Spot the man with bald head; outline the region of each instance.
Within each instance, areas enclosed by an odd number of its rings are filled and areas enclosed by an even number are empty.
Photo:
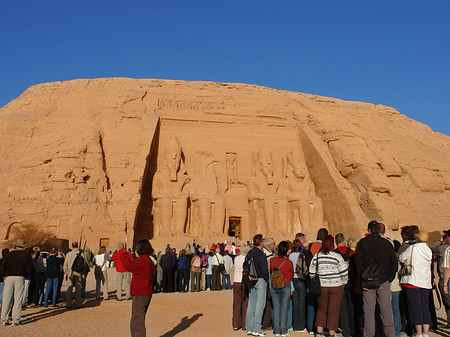
[[[119,243],[118,247],[118,251],[112,255],[111,259],[116,262],[116,283],[117,287],[116,294],[116,300],[121,302],[122,298],[122,289],[123,291],[122,285],[124,285],[126,297],[127,301],[131,299],[130,292],[131,274],[124,268],[120,256],[123,254],[129,254],[132,260],[131,254],[125,250],[125,243]]]

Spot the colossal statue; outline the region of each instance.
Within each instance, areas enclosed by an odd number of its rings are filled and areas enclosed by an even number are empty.
[[[182,151],[181,147],[175,138],[171,138],[165,149],[163,156],[163,165],[154,175],[152,187],[152,197],[155,203],[154,212],[154,236],[180,235],[184,234],[187,215],[187,200],[188,196],[187,185],[190,180],[185,170],[181,155]]]
[[[248,180],[248,199],[250,208],[249,210],[250,224],[256,232],[264,233],[268,235],[272,235],[277,232],[286,232],[287,226],[287,201],[279,192],[279,180],[274,177],[274,166],[271,152],[259,151],[256,157],[256,166],[255,175]],[[263,222],[258,218],[258,209],[263,209]],[[275,225],[277,222],[278,226]]]
[[[195,154],[195,175],[190,186],[190,196],[192,207],[191,209],[192,213],[189,231],[190,235],[224,235],[225,205],[224,198],[220,195],[216,173],[213,164],[215,161],[213,154],[206,151],[200,151]]]
[[[307,233],[315,231],[316,227],[321,227],[323,224],[323,211],[321,199],[316,196],[314,185],[310,179],[306,176],[304,166],[298,155],[294,154],[291,150],[286,157],[286,162],[287,166],[285,179],[283,183],[283,192],[289,204],[289,232],[292,233],[302,232]]]

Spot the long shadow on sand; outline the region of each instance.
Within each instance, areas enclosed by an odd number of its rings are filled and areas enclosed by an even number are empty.
[[[203,315],[202,313],[198,313],[189,318],[185,316],[178,325],[171,330],[160,336],[161,337],[171,337],[175,336],[179,333],[187,329],[197,320]]]

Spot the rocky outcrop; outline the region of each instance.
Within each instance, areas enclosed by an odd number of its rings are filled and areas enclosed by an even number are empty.
[[[266,195],[260,200],[285,200],[273,202],[274,219],[284,219],[274,236],[288,235],[300,229],[312,235],[319,226],[326,225],[335,233],[339,231],[357,236],[363,233],[369,219],[381,219],[392,229],[402,224],[416,224],[431,231],[439,229],[450,220],[450,212],[447,207],[450,194],[450,139],[403,115],[390,107],[277,90],[252,85],[143,79],[108,78],[50,83],[33,86],[0,110],[0,224],[0,239],[7,239],[11,226],[30,223],[52,231],[59,237],[74,239],[81,236],[94,248],[102,238],[112,247],[119,241],[131,242],[138,237],[152,237],[157,219],[152,192],[153,177],[163,163],[163,152],[171,137],[175,137],[182,148],[182,162],[187,175],[198,185],[201,180],[199,153],[203,151],[211,158],[209,178],[216,182],[214,201],[189,201],[183,235],[194,235],[190,228],[196,228],[195,236],[209,236],[207,220],[218,214],[218,200],[225,200],[225,217],[222,230],[224,238],[229,232],[229,220],[240,221],[239,234],[247,240],[266,221],[267,213],[264,207],[248,199],[248,182],[258,175],[256,153],[263,150],[271,153],[274,177],[282,183],[286,176],[286,157],[289,152],[296,152],[304,169],[304,175],[315,201],[309,201],[312,208],[320,202],[323,209],[323,223],[301,223],[298,217],[288,218],[294,212],[282,191],[275,197]]]

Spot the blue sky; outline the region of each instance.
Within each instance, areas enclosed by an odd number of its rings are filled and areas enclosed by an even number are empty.
[[[385,0],[372,1],[302,0],[280,1],[251,0],[227,1],[210,0],[108,1],[15,0],[0,2],[0,107],[19,96],[29,86],[39,83],[80,78],[117,77],[154,78],[249,83],[282,89],[392,106],[407,116],[427,124],[434,130],[450,135],[450,118],[448,101],[450,97],[450,0],[419,1]]]

